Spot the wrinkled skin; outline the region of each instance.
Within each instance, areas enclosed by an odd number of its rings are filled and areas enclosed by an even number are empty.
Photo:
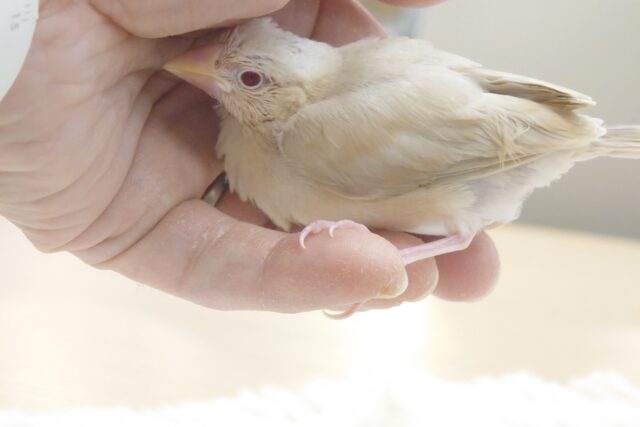
[[[199,199],[223,167],[213,154],[217,128],[209,97],[160,71],[163,63],[187,50],[214,31],[201,29],[224,26],[245,18],[273,13],[282,26],[303,35],[339,45],[383,30],[352,0],[305,1],[161,0],[153,2],[101,0],[87,1],[41,0],[41,17],[28,59],[14,87],[0,105],[0,213],[16,224],[37,247],[44,251],[69,251],[95,267],[115,270],[131,278],[204,305],[221,309],[255,309],[288,312],[345,307],[353,303],[373,299],[384,289],[392,289],[401,283],[404,269],[396,248],[420,243],[419,238],[401,233],[382,232],[378,235],[356,230],[340,230],[333,239],[325,234],[308,239],[306,251],[299,248],[296,235],[273,230],[263,213],[227,194],[215,210]],[[409,265],[410,287],[398,298],[371,301],[367,307],[388,307],[431,294],[439,278],[436,294],[449,299],[470,300],[485,294],[496,280],[498,260],[492,242],[481,234],[467,251]],[[396,3],[425,5],[435,2],[407,0]]]

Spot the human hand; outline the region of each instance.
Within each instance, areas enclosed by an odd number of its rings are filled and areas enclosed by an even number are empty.
[[[99,0],[88,2],[41,0],[41,17],[27,62],[11,91],[0,104],[0,213],[19,226],[37,247],[45,251],[69,251],[95,267],[112,269],[132,278],[200,304],[219,309],[254,309],[288,312],[345,307],[359,301],[374,299],[382,290],[402,284],[405,266],[392,243],[400,247],[415,245],[419,238],[401,233],[381,232],[380,236],[344,229],[332,239],[325,235],[314,236],[306,250],[299,249],[297,236],[270,229],[265,215],[227,194],[215,210],[199,199],[223,167],[213,152],[217,129],[209,97],[160,71],[163,64],[209,36],[211,31],[193,31],[228,25],[239,20],[272,12],[281,26],[300,34],[336,44],[346,43],[364,36],[382,34],[381,28],[352,0],[232,2],[205,0],[144,2]],[[440,278],[435,294],[452,299],[474,299],[490,289],[497,273],[497,256],[490,240],[481,234],[468,250],[409,265],[409,288],[397,298],[371,301],[366,307],[387,307],[431,293]]]

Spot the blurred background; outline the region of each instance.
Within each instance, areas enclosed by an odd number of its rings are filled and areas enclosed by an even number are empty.
[[[531,0],[523,1],[501,0],[451,0],[426,11],[412,10],[399,10],[372,0],[365,4],[382,19],[391,33],[426,38],[437,47],[465,56],[490,68],[526,75],[562,85],[592,96],[598,105],[583,112],[604,119],[609,125],[640,124],[640,2],[636,0]],[[521,222],[626,236],[640,237],[640,165],[632,160],[599,159],[577,165],[571,172],[548,188],[536,191],[524,206]]]
[[[459,304],[432,299],[383,312],[360,314],[341,322],[330,321],[317,312],[294,316],[265,313],[227,313],[208,310],[135,283],[113,273],[91,269],[68,254],[43,255],[34,250],[17,229],[0,217],[0,410],[46,410],[96,406],[146,408],[194,400],[206,400],[264,386],[299,387],[316,377],[341,378],[347,375],[386,376],[402,371],[425,371],[442,379],[460,381],[524,371],[558,382],[600,371],[614,371],[640,385],[640,242],[629,237],[640,237],[640,165],[627,160],[598,160],[579,166],[551,188],[537,192],[525,206],[522,222],[541,225],[510,225],[491,232],[501,254],[503,265],[500,281],[493,294],[479,303]],[[640,123],[640,3],[636,0],[452,0],[425,12],[393,9],[367,1],[392,32],[429,38],[438,46],[493,67],[553,81],[592,95],[601,103],[589,112],[613,123]]]

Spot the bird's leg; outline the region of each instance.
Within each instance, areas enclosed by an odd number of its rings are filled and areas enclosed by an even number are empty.
[[[446,237],[430,242],[400,250],[400,254],[404,261],[405,265],[425,259],[441,255],[466,249],[470,244],[475,236],[475,234],[454,234],[454,235]],[[339,320],[348,318],[358,311],[358,310],[365,302],[353,305],[344,311],[337,313],[331,313],[324,311],[325,315],[330,318]]]
[[[400,250],[401,255],[407,265],[417,261],[437,256],[466,249],[470,244],[475,236],[475,234],[454,234],[454,235],[446,237],[430,242]]]
[[[309,234],[318,234],[327,229],[331,238],[334,236],[334,231],[339,228],[357,229],[360,230],[368,231],[367,227],[361,224],[348,220],[343,220],[335,222],[331,221],[320,220],[312,223],[305,227],[301,232],[299,236],[299,242],[301,247],[306,249],[305,240]]]
[[[400,250],[400,254],[404,261],[405,265],[425,259],[441,255],[466,249],[470,244],[475,236],[475,234],[471,233],[469,234],[456,234],[430,242]],[[333,237],[335,229],[340,228],[346,228],[364,230],[368,231],[368,228],[361,224],[348,220],[343,220],[335,222],[331,221],[319,220],[305,227],[300,234],[299,241],[301,247],[306,248],[304,243],[309,234],[317,234],[325,230],[329,230],[329,235]],[[334,319],[344,319],[349,317],[355,313],[365,302],[354,304],[344,311],[337,313],[331,313],[324,311],[325,316]]]

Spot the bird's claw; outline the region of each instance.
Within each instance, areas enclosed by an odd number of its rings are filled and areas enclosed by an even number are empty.
[[[360,230],[369,231],[367,227],[361,224],[348,220],[343,220],[335,222],[331,221],[320,220],[312,223],[305,227],[301,232],[299,236],[299,243],[302,248],[306,250],[305,239],[311,234],[318,234],[323,231],[328,229],[329,237],[334,238],[335,230],[339,228],[343,228]]]
[[[348,318],[355,314],[358,310],[364,303],[357,303],[352,305],[347,309],[341,312],[334,313],[328,310],[323,310],[323,314],[327,317],[334,320],[343,320]]]

